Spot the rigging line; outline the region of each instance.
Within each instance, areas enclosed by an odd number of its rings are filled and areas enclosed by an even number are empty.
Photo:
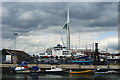
[[[63,44],[64,48],[65,46],[65,45],[62,35],[62,30],[61,32],[61,40]]]

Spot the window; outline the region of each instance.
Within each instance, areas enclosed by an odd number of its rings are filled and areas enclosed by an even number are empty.
[[[52,69],[55,69],[55,67],[52,67]]]

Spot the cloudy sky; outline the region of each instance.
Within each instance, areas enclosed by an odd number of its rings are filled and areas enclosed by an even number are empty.
[[[116,2],[49,2],[3,2],[2,5],[2,47],[0,48],[14,49],[14,37],[13,33],[16,32],[18,33],[16,47],[16,49],[20,50],[24,50],[30,54],[37,54],[42,51],[44,51],[44,46],[45,44],[45,48],[53,47],[57,45],[58,44],[62,44],[61,35],[64,42],[66,41],[66,31],[62,28],[66,21],[67,14],[67,10],[69,7],[70,11],[70,18],[71,38],[71,47],[74,48],[79,48],[83,49],[86,47],[86,43],[87,43],[87,47],[90,48],[92,47],[92,43],[94,43],[98,42],[99,43],[99,47],[100,51],[108,49],[109,52],[115,52],[116,49],[117,51],[118,41],[118,3]],[[80,44],[79,46],[79,42],[80,40]]]

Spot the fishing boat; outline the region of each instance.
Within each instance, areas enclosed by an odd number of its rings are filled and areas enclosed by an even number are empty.
[[[91,73],[92,71],[93,70],[89,70],[77,71],[71,71],[71,69],[69,73],[72,74],[80,74],[87,73]]]
[[[64,73],[65,71],[61,68],[56,68],[56,66],[51,66],[51,69],[49,70],[45,70],[45,73],[53,73],[57,74],[60,73]]]

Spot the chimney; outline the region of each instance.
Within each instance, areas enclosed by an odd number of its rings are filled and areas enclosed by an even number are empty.
[[[97,61],[100,61],[99,56],[98,47],[98,43],[95,43],[95,48],[94,59],[95,63]]]
[[[97,54],[98,50],[98,43],[95,43],[95,51]]]

